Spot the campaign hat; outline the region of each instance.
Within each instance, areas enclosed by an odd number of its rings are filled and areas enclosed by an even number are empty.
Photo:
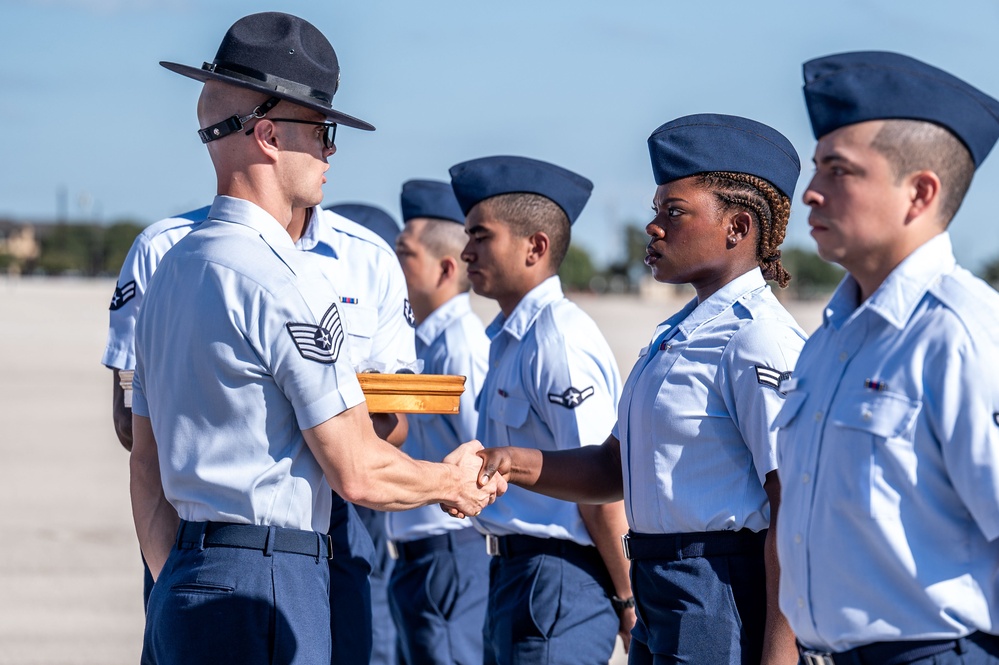
[[[357,129],[374,130],[373,126],[367,122],[333,109],[333,98],[339,86],[340,69],[335,51],[324,35],[308,21],[279,11],[251,14],[236,21],[225,34],[213,61],[204,63],[200,68],[171,62],[159,62],[162,66],[172,71],[202,82],[217,81],[257,91],[322,113],[330,121]]]
[[[594,184],[584,177],[554,164],[530,158],[515,156],[492,156],[475,159],[457,164],[450,169],[451,184],[461,209],[466,215],[479,202],[498,195],[513,193],[526,193],[539,195],[549,199],[561,208],[567,215],[570,225],[575,222],[589,198]]]
[[[433,180],[414,179],[408,181],[403,184],[400,198],[403,222],[416,218],[430,218],[451,221],[464,224],[465,215],[456,198],[451,183]]]
[[[835,54],[811,60],[803,64],[804,94],[814,135],[817,139],[844,126],[872,120],[903,119],[931,122],[947,129],[968,148],[976,167],[982,163],[999,137],[999,101],[950,73],[906,55],[883,51],[858,51]]]
[[[743,117],[719,114],[695,114],[681,117],[661,125],[647,139],[656,184],[661,185],[679,179],[702,173],[721,172],[743,173],[759,177],[769,182],[788,198],[792,198],[800,172],[800,160],[791,142],[778,131],[762,123]]]

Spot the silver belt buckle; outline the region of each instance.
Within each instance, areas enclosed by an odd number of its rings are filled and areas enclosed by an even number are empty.
[[[622,534],[621,537],[622,548],[625,558],[629,560],[631,559],[630,546],[630,538],[628,534]]]
[[[485,538],[487,555],[492,556],[500,556],[501,552],[500,551],[498,536],[486,534]]]
[[[801,649],[800,652],[801,659],[804,665],[836,665],[830,653],[813,651],[808,649]]]
[[[399,551],[395,541],[387,540],[386,543],[387,548],[390,558],[394,560],[399,560]]]

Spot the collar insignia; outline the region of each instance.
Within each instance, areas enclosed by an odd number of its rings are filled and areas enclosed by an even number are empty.
[[[287,323],[286,327],[298,351],[304,358],[325,364],[334,364],[338,358],[340,350],[344,340],[344,333],[337,307],[334,302],[328,309],[318,326],[306,323]]]

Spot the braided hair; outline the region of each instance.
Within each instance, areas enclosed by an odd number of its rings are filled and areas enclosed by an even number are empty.
[[[757,237],[756,258],[765,278],[776,282],[783,289],[792,278],[782,264],[780,246],[784,239],[789,218],[791,205],[790,200],[765,179],[750,174],[731,172],[709,172],[698,175],[698,183],[711,189],[726,210],[734,208],[746,211],[753,215],[757,226]]]

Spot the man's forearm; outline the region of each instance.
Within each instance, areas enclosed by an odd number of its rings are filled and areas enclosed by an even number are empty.
[[[780,567],[776,548],[777,520],[780,504],[780,486],[776,471],[772,471],[767,474],[764,487],[769,497],[771,513],[770,527],[766,537],[764,549],[767,593],[766,620],[762,664],[767,665],[795,665],[799,659],[794,634],[779,607],[779,587]]]
[[[121,444],[126,450],[131,451],[133,444],[131,413],[131,409],[125,406],[124,391],[120,383],[120,375],[118,369],[112,369],[113,381],[112,415],[115,432]]]
[[[615,596],[625,601],[633,597],[630,581],[630,562],[624,556],[621,544],[621,536],[628,532],[628,526],[624,510],[623,501],[599,505],[578,505],[580,514],[587,529],[604,562],[613,583]],[[619,633],[622,638],[626,651],[630,646],[630,631],[637,619],[634,608],[627,608],[619,613],[621,623]]]
[[[134,524],[143,556],[155,581],[172,548],[180,518],[173,507],[166,499],[162,487],[156,445],[149,419],[134,415],[133,431],[135,439],[130,461],[130,491]]]

